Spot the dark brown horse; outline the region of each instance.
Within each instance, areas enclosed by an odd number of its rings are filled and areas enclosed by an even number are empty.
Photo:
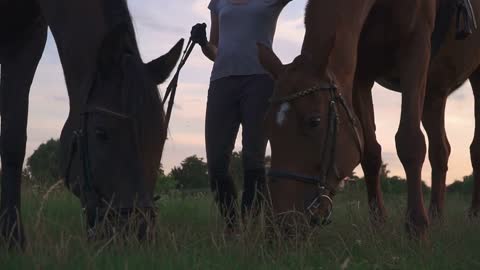
[[[182,46],[181,42],[168,54],[145,65],[140,58],[132,23],[126,2],[122,0],[79,0],[71,1],[49,0],[0,0],[0,50],[1,78],[0,92],[1,126],[0,144],[2,168],[0,223],[1,235],[11,243],[24,244],[24,237],[21,219],[21,175],[25,152],[29,92],[33,77],[46,42],[47,26],[51,29],[57,45],[65,77],[70,103],[70,113],[61,134],[62,151],[61,156],[67,186],[79,197],[86,212],[88,226],[91,229],[104,218],[106,209],[110,207],[115,216],[128,217],[134,208],[148,213],[153,207],[153,189],[166,135],[166,129],[163,108],[156,85],[165,80],[177,62]]]
[[[464,41],[455,41],[455,21],[453,16],[447,21],[446,38],[435,57],[431,58],[432,47],[431,40],[437,12],[444,5],[449,5],[452,0],[368,0],[356,1],[346,0],[326,1],[310,0],[306,10],[306,33],[301,54],[290,65],[283,65],[273,52],[260,45],[260,58],[265,67],[277,78],[277,85],[267,119],[272,149],[272,166],[270,188],[275,213],[280,213],[294,209],[308,212],[313,216],[328,217],[331,212],[332,203],[331,199],[341,179],[349,175],[360,161],[364,172],[371,215],[374,221],[383,221],[386,215],[379,180],[379,170],[382,162],[381,147],[376,140],[374,114],[371,91],[374,82],[378,80],[402,93],[402,102],[400,126],[395,137],[398,155],[404,167],[408,183],[407,228],[412,234],[423,238],[430,221],[424,207],[421,185],[421,172],[426,152],[425,138],[420,129],[422,119],[429,138],[429,155],[432,166],[433,189],[430,210],[431,216],[440,216],[443,210],[447,164],[450,148],[445,134],[444,113],[447,96],[461,85],[465,80],[470,79],[475,93],[476,125],[480,124],[480,74],[478,70],[480,63],[480,32],[476,33]],[[470,213],[477,215],[480,208],[480,132],[476,129],[471,151],[476,184]],[[480,12],[480,1],[472,1],[475,12]]]

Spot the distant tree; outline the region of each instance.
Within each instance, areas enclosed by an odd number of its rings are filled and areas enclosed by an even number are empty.
[[[25,171],[24,176],[29,176],[32,183],[41,184],[50,184],[55,183],[59,179],[61,174],[60,170],[59,159],[60,143],[58,139],[51,139],[46,142],[40,145],[27,160],[26,173]]]
[[[161,162],[160,165],[157,171],[157,175],[160,176],[165,176],[164,167],[163,169],[163,165]]]
[[[159,193],[167,193],[177,188],[178,184],[178,183],[174,178],[173,176],[169,175],[165,175],[164,169],[163,168],[163,164],[160,164],[160,165],[157,171],[157,180],[155,188],[155,192],[158,194]]]
[[[32,178],[28,169],[26,168],[25,167],[22,171],[22,181],[25,183],[32,183]],[[0,173],[1,175],[1,171]]]
[[[407,192],[407,180],[398,176],[389,176],[390,172],[388,169],[388,164],[382,163],[380,170],[380,181],[381,189],[383,193],[392,194],[402,194]],[[359,178],[353,174],[351,179],[360,180],[362,181],[348,181],[347,185],[350,186],[348,190],[360,190],[362,185],[364,185],[364,177]],[[430,191],[430,188],[422,181],[422,190],[425,194]]]
[[[207,170],[207,166],[203,159],[204,158],[199,158],[195,155],[193,155],[184,159],[179,167],[174,167],[170,173],[170,176],[178,182],[177,187],[185,189],[194,189],[205,188],[209,187],[209,184]]]
[[[447,187],[447,191],[450,192],[455,193],[459,193],[469,195],[472,193],[474,184],[474,180],[473,173],[472,175],[464,176],[462,181],[458,180],[448,186]]]
[[[387,169],[388,164],[386,163],[382,163],[381,167],[380,168],[380,178],[383,179],[387,179],[389,178],[390,170]]]

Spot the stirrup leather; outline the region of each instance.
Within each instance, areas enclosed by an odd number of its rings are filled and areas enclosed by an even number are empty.
[[[477,29],[476,17],[472,6],[470,0],[457,0],[456,6],[457,10],[456,23],[456,40],[463,40],[473,33],[473,31]]]

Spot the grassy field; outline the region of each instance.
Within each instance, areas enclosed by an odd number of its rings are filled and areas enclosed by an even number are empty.
[[[448,201],[447,220],[442,224],[433,225],[431,232],[431,243],[422,246],[408,238],[403,229],[403,220],[406,196],[394,195],[385,195],[390,219],[382,231],[374,231],[368,221],[365,196],[360,190],[340,193],[335,200],[333,223],[325,227],[314,229],[304,240],[278,241],[268,242],[262,235],[251,230],[234,239],[225,239],[222,233],[223,228],[210,196],[204,195],[183,197],[177,195],[163,196],[158,203],[159,213],[156,240],[147,244],[140,244],[133,240],[126,243],[103,242],[99,243],[86,242],[79,202],[67,192],[62,190],[53,191],[45,198],[45,190],[26,189],[23,195],[23,215],[28,238],[28,245],[24,253],[12,252],[0,248],[0,269],[280,269],[480,269],[480,222],[471,222],[465,215],[469,199],[456,195],[450,195]]]

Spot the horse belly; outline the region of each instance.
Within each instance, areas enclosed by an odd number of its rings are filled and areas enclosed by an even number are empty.
[[[363,75],[373,79],[385,88],[395,91],[399,91],[399,74],[400,74],[397,63],[398,49],[396,45],[395,38],[389,34],[390,31],[388,25],[379,25],[368,29],[362,33],[362,39],[359,45],[358,61],[357,72],[359,72]]]
[[[359,46],[358,63],[357,70],[370,78],[374,78],[376,82],[388,89],[395,91],[400,92],[400,74],[399,59],[401,59],[400,51],[403,45],[400,41],[404,40],[408,40],[408,36],[411,32],[410,27],[406,27],[407,23],[399,21],[400,19],[408,21],[412,19],[398,16],[397,2],[393,4],[388,0],[378,2],[374,7],[365,24],[362,34]],[[368,70],[369,74],[365,74],[365,70]],[[416,2],[412,0],[407,2],[412,2]]]

